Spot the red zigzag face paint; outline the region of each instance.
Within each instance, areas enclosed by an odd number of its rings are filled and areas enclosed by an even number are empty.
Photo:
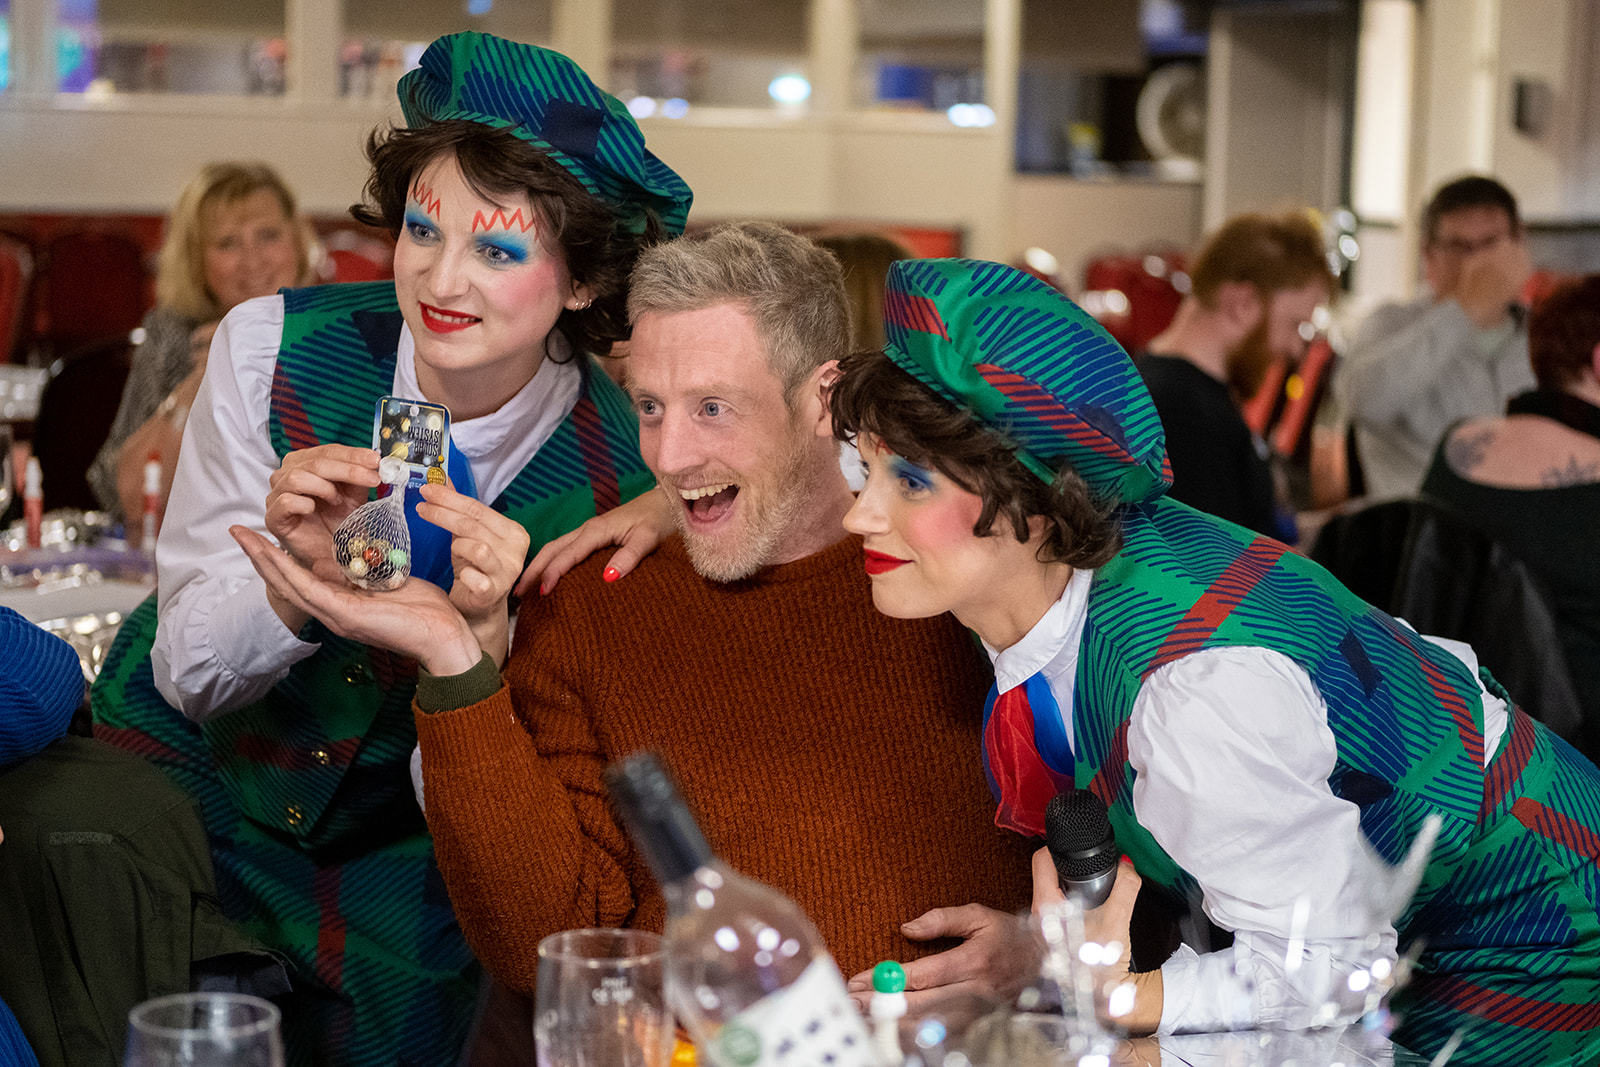
[[[396,291],[415,344],[417,380],[427,398],[448,405],[458,421],[486,414],[504,403],[533,377],[544,357],[546,339],[565,306],[588,297],[574,289],[560,250],[543,242],[537,214],[526,196],[508,197],[501,204],[486,199],[472,189],[452,155],[431,162],[413,181],[395,254]]]

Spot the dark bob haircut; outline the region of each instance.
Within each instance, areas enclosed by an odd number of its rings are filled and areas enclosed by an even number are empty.
[[[916,464],[936,469],[964,489],[980,497],[984,506],[972,531],[979,537],[993,536],[997,519],[1005,518],[1018,542],[1028,541],[1030,519],[1044,520],[1043,539],[1037,555],[1041,561],[1066,563],[1076,568],[1097,568],[1111,559],[1122,546],[1115,502],[1099,502],[1079,474],[1065,463],[1052,484],[1046,484],[1017,459],[1015,444],[981,422],[973,413],[956,407],[907,374],[880,351],[855,353],[840,362],[839,374],[830,391],[829,402],[836,438],[851,442],[866,434],[881,440],[887,448]]]
[[[556,325],[577,353],[608,354],[613,342],[629,337],[626,310],[627,282],[640,250],[661,240],[664,232],[656,214],[648,212],[644,234],[633,234],[618,226],[616,213],[541,149],[505,130],[466,120],[453,119],[428,122],[417,127],[374,130],[365,148],[372,167],[362,203],[350,208],[355,219],[399,237],[414,177],[441,156],[454,156],[469,186],[482,198],[498,203],[509,197],[526,196],[544,224],[541,238],[560,246],[571,278],[595,293],[587,309],[562,311]]]

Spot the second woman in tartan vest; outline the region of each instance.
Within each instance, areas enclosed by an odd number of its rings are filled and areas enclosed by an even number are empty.
[[[1431,1057],[1461,1032],[1453,1063],[1595,1063],[1600,1043],[1600,770],[1512,704],[1466,646],[1428,639],[1351,595],[1323,570],[1276,542],[1163,497],[1169,481],[1160,422],[1131,362],[1096,322],[1047,285],[1000,264],[935,259],[895,263],[888,276],[885,351],[843,360],[831,399],[836,433],[859,441],[868,480],[845,525],[862,536],[876,606],[889,615],[918,618],[949,610],[983,638],[997,670],[983,737],[1000,825],[1037,837],[1045,803],[1062,788],[1089,789],[1106,804],[1124,861],[1112,899],[1089,917],[1125,943],[1134,892],[1141,877],[1185,894],[1235,940],[1214,953],[1182,947],[1159,970],[1130,976],[1136,997],[1119,1024],[1161,1032],[1328,1025],[1363,1013],[1372,987],[1394,972],[1397,948],[1419,952],[1409,988],[1402,990],[1397,1041]],[[1438,832],[1415,891],[1391,866]],[[1046,855],[1035,859],[1036,894],[1059,892]]]

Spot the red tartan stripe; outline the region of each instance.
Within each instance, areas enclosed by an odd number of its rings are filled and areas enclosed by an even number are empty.
[[[1003,394],[1015,405],[1061,432],[1070,440],[1112,458],[1129,460],[1133,458],[1127,449],[1065,407],[1052,395],[1026,377],[993,365],[979,363],[974,367],[988,383]]]
[[[1114,805],[1124,783],[1128,749],[1127,738],[1129,720],[1123,719],[1114,733],[1105,758],[1090,784],[1089,789],[1109,808]]]
[[[605,429],[599,413],[591,397],[583,395],[573,410],[572,416],[580,449],[592,488],[596,515],[601,514],[620,505],[620,489],[617,475],[607,443]]]
[[[318,914],[318,936],[314,972],[327,989],[342,989],[343,968],[347,928],[345,917],[340,904],[340,883],[342,867],[336,863],[318,868],[313,877],[313,898]]]
[[[1201,647],[1288,550],[1286,545],[1269,538],[1258,537],[1246,546],[1166,636],[1141,675],[1141,679],[1148,678],[1155,670]]]
[[[192,759],[188,754],[164,744],[141,730],[133,728],[113,728],[97,723],[92,726],[94,738],[130,753],[148,759],[187,763]]]
[[[936,335],[948,340],[947,330],[932,299],[891,290],[886,296],[885,316],[888,321],[908,329]]]
[[[281,738],[243,732],[237,737],[234,747],[235,755],[251,762],[290,771],[307,770],[326,765],[314,759],[310,751],[285,744]],[[346,767],[352,762],[361,742],[361,738],[347,738],[327,744],[323,751],[328,757],[328,765]]]
[[[1513,816],[1530,830],[1592,861],[1600,862],[1600,834],[1568,816],[1529,797],[1522,797],[1513,803],[1511,810]]]
[[[1514,995],[1484,988],[1458,976],[1448,975],[1419,984],[1418,994],[1479,1018],[1507,1025],[1548,1032],[1588,1031],[1600,1026],[1600,1003],[1567,1004]]]
[[[1496,810],[1520,778],[1532,756],[1536,735],[1532,719],[1517,706],[1511,708],[1510,736],[1506,751],[1493,761],[1486,772],[1484,798],[1480,811],[1480,819],[1485,818]]]
[[[1457,727],[1459,737],[1468,755],[1478,767],[1483,764],[1483,737],[1478,725],[1474,722],[1466,701],[1448,681],[1439,669],[1422,651],[1407,628],[1396,624],[1391,629],[1416,658],[1435,696],[1450,713]]]
[[[285,372],[281,359],[275,368],[271,391],[272,400],[271,409],[276,412],[292,450],[312,447],[319,443],[307,414]]]

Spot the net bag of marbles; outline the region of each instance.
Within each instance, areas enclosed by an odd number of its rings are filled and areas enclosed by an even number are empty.
[[[334,556],[342,574],[353,584],[364,589],[382,591],[398,589],[410,575],[410,540],[404,510],[404,495],[409,473],[407,465],[396,457],[385,457],[379,464],[379,479],[392,487],[388,495],[362,505],[353,511],[333,534]]]

